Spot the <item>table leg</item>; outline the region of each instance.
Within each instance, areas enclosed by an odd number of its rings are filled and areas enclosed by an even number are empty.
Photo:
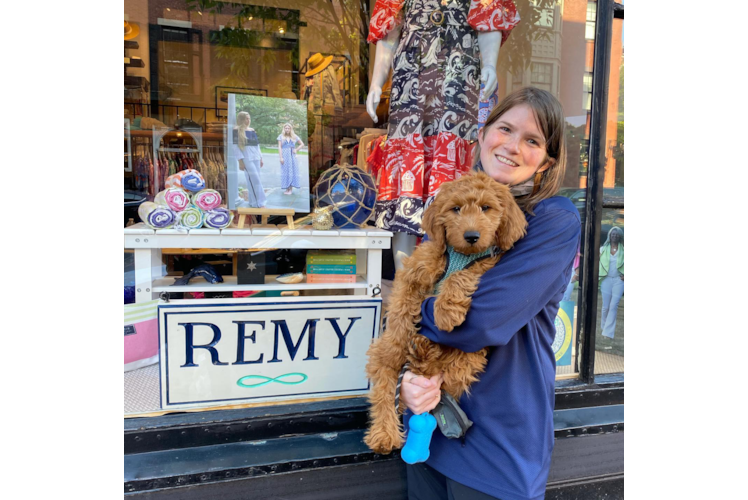
[[[136,303],[141,303],[152,300],[153,295],[151,290],[153,282],[152,267],[154,265],[152,249],[148,248],[142,249],[134,249],[135,278],[135,299]],[[162,263],[158,262],[159,266]]]
[[[379,295],[381,298],[381,283],[382,261],[382,251],[379,249],[367,249],[367,266],[366,273],[368,286],[367,289],[367,293],[370,297],[374,293],[375,288],[379,288]]]

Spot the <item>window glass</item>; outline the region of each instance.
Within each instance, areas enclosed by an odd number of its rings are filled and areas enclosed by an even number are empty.
[[[336,164],[355,164],[373,175],[377,186],[381,185],[383,169],[376,168],[378,141],[363,142],[365,137],[388,135],[390,97],[404,89],[390,89],[392,78],[384,86],[376,124],[365,110],[377,47],[367,42],[375,0],[245,0],[230,2],[198,0],[124,0],[124,226],[141,224],[141,216],[159,218],[155,208],[165,202],[158,194],[181,183],[187,171],[198,171],[206,189],[216,192],[228,224],[236,227],[242,208],[294,208],[296,220],[314,209],[314,187],[321,175]],[[594,22],[594,4],[583,0],[514,0],[521,21],[501,47],[497,64],[498,92],[493,104],[515,89],[532,85],[552,92],[563,104],[566,116],[567,167],[560,195],[569,197],[580,211],[584,212],[587,163],[590,83],[594,40],[586,35],[589,18]],[[170,292],[171,300],[222,299],[246,296],[246,290],[231,290],[238,277],[238,250],[227,241],[225,248],[160,248],[144,253],[130,248],[125,250],[125,304],[144,307],[130,311],[131,320],[152,321],[154,312],[145,306],[180,277],[207,263],[225,279],[220,287],[201,277],[185,286],[188,291]],[[138,352],[126,347],[125,413],[129,415],[160,413],[158,352],[150,344]],[[575,378],[578,286],[573,282],[560,327],[559,348],[569,356],[559,355],[558,376]],[[308,249],[273,249],[274,274],[300,270]],[[299,169],[299,181],[284,177],[286,157],[280,137],[285,131],[290,124],[294,163]],[[310,286],[301,293],[355,294],[355,289],[312,291]],[[364,279],[366,258],[363,254],[358,278]],[[138,329],[126,329],[126,346]],[[173,213],[174,220],[164,222],[164,227],[177,232]],[[143,281],[143,270],[148,269],[153,281]],[[272,292],[261,284],[258,297]],[[270,224],[285,223],[285,218],[270,218]],[[249,113],[249,124],[240,129],[245,113]],[[195,206],[194,192],[186,202]],[[198,218],[196,227],[208,223]]]

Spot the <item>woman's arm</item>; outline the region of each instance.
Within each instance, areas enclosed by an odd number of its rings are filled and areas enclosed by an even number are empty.
[[[284,164],[282,149],[282,142],[280,139],[278,142],[278,146],[280,161],[281,164]]]
[[[297,136],[296,139],[296,143],[297,141],[298,145],[295,150],[295,151],[297,154],[299,150],[304,147],[304,144],[302,140]]]
[[[421,328],[419,333],[438,343],[454,347],[466,352],[475,352],[485,347],[505,345],[513,335],[528,323],[558,294],[568,285],[581,231],[578,213],[563,209],[551,209],[531,218],[527,236],[518,242],[515,247],[502,257],[498,264],[484,275],[474,295],[464,323],[450,332],[441,331],[434,324],[434,297],[423,302]]]
[[[244,161],[243,163],[244,156],[241,150],[237,144],[233,143],[231,148],[232,156],[238,161],[238,165],[240,170],[245,170]]]

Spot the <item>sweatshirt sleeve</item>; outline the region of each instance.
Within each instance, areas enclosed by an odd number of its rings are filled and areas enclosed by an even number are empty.
[[[521,329],[543,310],[557,293],[568,283],[569,276],[564,276],[571,268],[580,239],[581,227],[578,214],[558,208],[531,217],[527,236],[518,242],[515,247],[504,255],[496,266],[484,275],[474,295],[464,323],[450,332],[441,331],[434,323],[434,297],[423,301],[421,327],[419,333],[438,343],[456,348],[466,352],[475,352],[485,347],[505,345]]]

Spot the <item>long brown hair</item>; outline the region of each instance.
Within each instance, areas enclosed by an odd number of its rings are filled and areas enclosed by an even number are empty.
[[[237,114],[236,119],[237,125],[236,127],[238,131],[238,144],[241,149],[245,148],[247,143],[246,134],[246,130],[248,130],[251,117],[247,111],[242,111]]]
[[[536,204],[543,200],[553,196],[559,191],[564,175],[566,166],[565,121],[563,109],[560,103],[550,92],[533,87],[524,87],[509,94],[497,105],[489,115],[484,126],[478,134],[482,134],[505,113],[514,107],[520,105],[526,105],[532,108],[538,127],[544,136],[547,156],[546,161],[550,159],[554,160],[553,164],[541,174],[531,194],[515,198],[517,202],[524,211],[534,215],[532,210]],[[474,169],[480,158],[481,151],[480,144],[476,142],[474,153]]]

